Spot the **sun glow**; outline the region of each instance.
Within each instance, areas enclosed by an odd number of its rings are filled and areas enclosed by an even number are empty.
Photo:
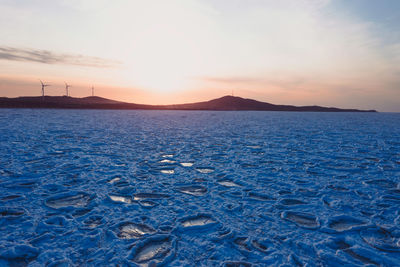
[[[126,79],[140,87],[156,91],[177,91],[185,89],[194,84],[194,78],[202,75],[205,70],[209,69],[210,58],[214,53],[216,42],[210,42],[210,38],[215,40],[213,26],[213,20],[208,16],[202,12],[198,12],[202,7],[194,4],[196,2],[181,2],[170,2],[151,8],[150,16],[143,16],[143,13],[136,13],[137,17],[133,18],[130,22],[133,26],[129,31],[125,27],[121,27],[121,35],[125,33],[126,43],[130,44],[122,51],[121,56],[125,64],[126,70],[124,75]],[[141,8],[145,10],[150,7],[144,4]],[[140,21],[140,27],[135,26],[136,21]],[[192,14],[191,19],[187,15]],[[183,3],[185,8],[181,8]]]
[[[135,49],[142,52],[140,53],[132,53],[130,58],[126,61],[126,65],[124,67],[124,79],[128,81],[128,83],[137,85],[138,87],[161,92],[182,90],[188,87],[193,80],[191,77],[195,76],[197,65],[195,61],[189,60],[188,61],[178,40],[170,41],[168,45],[157,45],[158,43],[151,40],[141,40],[141,44],[137,44]],[[139,45],[144,47],[142,48],[138,48]]]
[[[396,36],[385,28],[386,35],[379,35],[376,30],[381,28],[379,23],[374,24],[345,12],[339,12],[344,7],[335,7],[334,1],[324,0],[247,1],[175,0],[164,1],[156,0],[85,0],[63,1],[59,0],[38,5],[29,1],[0,1],[0,32],[3,40],[0,46],[0,94],[7,96],[38,95],[38,78],[53,84],[45,92],[50,95],[64,94],[64,80],[74,85],[70,93],[74,96],[86,96],[92,84],[96,85],[96,92],[105,97],[132,102],[157,103],[171,103],[204,100],[230,93],[234,89],[236,95],[270,102],[303,105],[314,104],[375,109],[377,104],[392,110],[398,110],[399,58],[400,44],[392,37],[387,41],[384,36]],[[396,23],[392,23],[392,32],[397,33]]]

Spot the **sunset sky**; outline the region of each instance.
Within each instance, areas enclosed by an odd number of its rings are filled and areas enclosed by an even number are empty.
[[[345,108],[358,108],[400,112],[400,0],[211,0],[112,0],[0,0],[0,95],[9,97],[33,95],[41,95],[40,79],[52,85],[46,88],[46,95],[62,95],[65,91],[64,80],[73,86],[70,90],[71,96],[87,96],[91,94],[90,86],[95,85],[96,95],[134,103],[163,104],[202,101],[234,93],[234,95],[279,104],[335,106]]]

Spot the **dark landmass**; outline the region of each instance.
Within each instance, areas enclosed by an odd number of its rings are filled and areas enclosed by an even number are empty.
[[[209,101],[185,104],[167,105],[149,105],[121,102],[95,96],[80,98],[61,96],[46,96],[44,97],[22,97],[12,98],[0,97],[0,108],[46,108],[69,109],[124,109],[133,110],[137,109],[150,110],[208,110],[231,111],[239,110],[248,111],[302,111],[325,112],[376,112],[376,110],[343,109],[331,107],[309,106],[276,105],[249,99],[245,99],[240,97],[226,96]]]

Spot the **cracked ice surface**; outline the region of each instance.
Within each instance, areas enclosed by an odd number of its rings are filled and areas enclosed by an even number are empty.
[[[147,266],[158,263],[173,266],[226,266],[307,265],[312,266],[365,265],[399,266],[400,259],[400,114],[253,112],[168,111],[55,110],[2,109],[0,115],[0,266],[48,265]]]

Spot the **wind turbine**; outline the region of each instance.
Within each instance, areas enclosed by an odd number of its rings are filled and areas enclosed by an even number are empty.
[[[44,91],[45,87],[50,86],[50,84],[44,84],[40,79],[39,81],[41,82],[42,90],[42,96],[44,99]]]
[[[92,84],[92,89],[91,87],[92,93],[92,98],[94,95],[94,86]]]
[[[65,82],[64,81],[65,85],[66,91],[66,96],[69,96],[69,92],[68,89],[73,86],[69,85]]]

